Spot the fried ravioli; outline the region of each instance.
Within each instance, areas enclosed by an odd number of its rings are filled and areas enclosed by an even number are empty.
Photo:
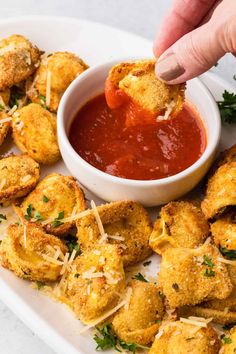
[[[44,178],[30,194],[19,204],[15,205],[15,210],[17,214],[24,223],[35,222],[43,226],[46,231],[55,235],[62,235],[68,232],[75,224],[74,219],[64,222],[63,219],[71,217],[72,213],[78,213],[85,209],[85,205],[84,196],[82,191],[74,178],[70,176],[63,176],[57,173],[53,173]]]
[[[209,244],[205,244],[195,249],[179,248],[170,248],[165,251],[162,258],[159,279],[160,285],[163,289],[163,292],[167,299],[171,308],[174,308],[186,305],[194,305],[207,300],[216,299],[223,299],[229,296],[233,288],[225,265],[217,259],[222,255],[215,246]]]
[[[63,262],[59,261],[53,257],[59,249],[61,255],[63,256],[66,252],[67,248],[59,239],[52,235],[46,234],[42,229],[31,223],[27,226],[19,225],[12,225],[8,228],[6,237],[4,238],[0,247],[1,261],[3,266],[13,271],[18,277],[35,281],[56,281],[59,277]]]
[[[65,52],[56,52],[51,55],[50,54],[43,58],[39,67],[35,75],[34,81],[28,85],[27,96],[35,103],[42,103],[53,112],[56,112],[58,108],[59,102],[65,90],[76,77],[88,68],[87,64],[83,63],[85,62],[73,53]]]
[[[222,248],[225,254],[230,253],[230,251],[234,251],[235,252],[231,252],[231,257],[229,258],[236,258],[236,224],[235,215],[233,214],[228,214],[214,222],[211,226],[211,232],[215,243],[218,247]],[[235,257],[233,257],[233,254],[235,254]]]
[[[56,120],[55,116],[38,104],[32,103],[16,111],[12,116],[13,138],[16,144],[21,151],[29,154],[36,162],[43,164],[52,164],[60,159],[60,153],[57,141]]]
[[[21,82],[26,79],[35,72],[37,66],[39,62],[40,56],[40,52],[38,48],[32,44],[29,40],[24,37],[20,35],[13,35],[0,41],[0,90],[3,90]]]
[[[146,345],[151,343],[160,326],[161,321],[164,315],[164,306],[162,300],[159,295],[160,288],[156,285],[152,283],[146,283],[136,280],[132,280],[128,285],[132,290],[128,308],[123,307],[116,313],[112,321],[112,325],[115,333],[122,340],[128,343],[136,343],[142,345]]]
[[[35,187],[39,179],[40,175],[40,171],[39,164],[27,155],[13,155],[0,160],[0,203],[4,203],[26,195]]]
[[[159,115],[164,113],[171,104],[171,109],[172,115],[175,115],[182,110],[185,86],[184,84],[176,85],[168,85],[157,78],[155,74],[155,60],[141,60],[141,61],[122,63],[118,64],[111,69],[108,77],[111,83],[115,85],[115,87],[119,88],[129,96],[136,104],[153,114]]]
[[[124,266],[135,264],[147,258],[152,252],[148,244],[148,242],[152,229],[151,221],[147,212],[139,203],[131,201],[120,201],[98,206],[97,209],[98,213],[103,225],[104,230],[107,235],[107,241],[110,243],[119,245],[122,249],[122,255]],[[82,250],[88,251],[92,249],[96,244],[100,242],[101,236],[95,216],[91,214],[78,220],[76,224],[77,226],[77,234]]]
[[[201,205],[202,210],[206,218],[211,219],[219,215],[223,212],[228,208],[236,205],[236,192],[235,194],[236,186],[236,162],[231,162],[223,165],[219,167],[213,176],[209,179],[208,183],[205,197]]]
[[[216,331],[212,327],[208,326],[205,328],[200,328],[196,332],[196,326],[189,324],[183,323],[179,321],[167,323],[161,327],[157,336],[148,354],[215,354],[219,352],[221,345]]]
[[[93,251],[85,252],[79,257],[77,257],[73,264],[74,270],[68,274],[67,283],[68,285],[66,295],[68,297],[70,305],[80,320],[86,324],[95,320],[117,305],[125,289],[125,274],[123,268],[123,264],[119,249],[117,245],[102,244],[104,245],[97,245]]]
[[[170,247],[180,247],[193,248],[197,247],[205,241],[209,233],[209,226],[200,208],[194,204],[186,201],[181,201],[179,202],[170,202],[161,209],[160,216],[154,224],[154,228],[149,241],[151,248],[157,253],[161,255],[164,251]]]

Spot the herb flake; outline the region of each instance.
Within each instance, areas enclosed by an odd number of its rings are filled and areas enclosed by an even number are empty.
[[[144,276],[139,272],[138,274],[134,275],[135,276],[131,278],[134,279],[144,282],[148,283],[148,279],[147,281]]]
[[[64,224],[61,220],[64,218],[64,211],[60,212],[59,211],[58,215],[54,220],[52,224],[53,227],[58,227]]]
[[[49,199],[48,197],[44,195],[43,198],[43,202],[46,203],[50,200]]]
[[[143,263],[144,268],[145,267],[150,265],[152,261],[147,261]]]
[[[231,123],[236,123],[236,94],[228,92],[229,91],[225,90],[222,96],[222,100],[217,102],[220,112],[222,120],[224,123],[233,124]]]
[[[230,250],[226,248],[222,247],[220,247],[220,251],[225,258],[230,260],[231,259],[236,259],[236,250]]]
[[[30,220],[32,217],[32,213],[34,209],[33,205],[31,204],[29,204],[26,210],[26,215],[25,213],[24,217],[26,220]]]

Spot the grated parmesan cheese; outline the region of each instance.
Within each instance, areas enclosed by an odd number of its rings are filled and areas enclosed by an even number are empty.
[[[56,265],[64,265],[64,262],[58,260],[53,257],[52,257],[48,255],[43,254],[42,257],[47,261]]]
[[[23,228],[24,231],[23,232],[23,238],[25,250],[27,247],[27,235],[26,230],[26,226],[24,223]]]
[[[17,109],[18,108],[17,105],[15,105],[6,113],[10,116],[13,115],[13,114]]]
[[[219,257],[217,259],[219,262],[231,265],[236,266],[236,261],[226,259]]]
[[[125,310],[128,310],[129,308],[130,303],[131,299],[131,298],[133,291],[131,287],[128,287],[127,290],[127,302],[124,306]]]
[[[123,236],[115,235],[108,235],[108,239],[109,238],[120,241],[125,241],[125,238]]]
[[[94,216],[96,220],[101,236],[103,236],[105,233],[102,222],[97,209],[95,202],[92,199],[91,201],[91,207],[93,211]]]
[[[0,119],[0,124],[2,124],[12,121],[12,118],[11,117],[7,117],[7,118]]]
[[[157,121],[159,121],[168,120],[175,106],[175,103],[173,99],[170,103],[166,104],[165,108],[166,108],[164,115],[160,115],[157,117]]]
[[[2,190],[4,186],[5,186],[7,181],[6,178],[5,179],[4,177],[0,183],[0,190]]]
[[[29,174],[25,176],[24,175],[21,179],[21,182],[25,183],[30,180],[32,176]]]
[[[207,320],[204,319],[204,322],[200,316],[200,318],[196,317],[193,317],[193,315],[191,320],[190,316],[187,320],[187,318],[184,318],[180,317],[180,322],[193,325],[198,327],[202,327],[206,328],[208,323],[212,321],[212,318]]]
[[[60,221],[64,223],[69,222],[71,222],[84,217],[91,214],[93,212],[90,210],[86,210],[84,211],[83,211],[77,214],[72,217],[72,216],[65,218],[61,219]],[[55,218],[50,218],[41,222],[42,225],[46,225],[49,224],[54,221]]]

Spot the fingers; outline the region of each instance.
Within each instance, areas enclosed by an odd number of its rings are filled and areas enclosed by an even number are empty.
[[[211,24],[210,22],[187,34],[180,39],[160,57],[156,65],[156,73],[159,78],[171,84],[175,84],[187,81],[188,80],[201,74],[209,69],[225,54],[226,50],[225,45],[222,45],[222,40],[223,34],[221,35],[224,29],[213,28],[212,22]]]
[[[217,0],[174,0],[173,5],[170,11],[164,19],[159,30],[154,43],[154,55],[158,57],[168,48],[180,38],[187,33],[193,30],[202,20],[207,14],[214,5]]]

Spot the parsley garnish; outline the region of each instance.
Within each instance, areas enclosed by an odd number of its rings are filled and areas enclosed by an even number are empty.
[[[30,220],[32,217],[32,212],[34,209],[33,205],[31,204],[29,204],[26,210],[26,215],[25,213],[24,217],[26,220]]]
[[[232,123],[236,123],[236,94],[228,92],[229,91],[225,90],[222,96],[223,99],[222,100],[217,102],[221,115],[222,121],[225,123],[231,124]]]
[[[39,93],[38,97],[40,101],[40,103],[39,103],[43,108],[47,109],[46,102],[46,97],[44,95],[40,94]]]
[[[207,266],[211,268],[213,268],[215,264],[213,263],[211,258],[210,258],[206,255],[204,255],[203,258],[203,263],[202,264]]]
[[[39,290],[45,286],[45,283],[40,281],[36,281],[37,289]]]
[[[173,289],[177,292],[179,292],[179,287],[177,283],[173,283],[172,286]]]
[[[41,101],[46,102],[46,97],[44,95],[40,94],[38,96],[40,100],[43,100]]]
[[[64,217],[64,211],[61,212],[59,212],[58,216],[55,218],[52,224],[53,227],[58,227],[62,225],[63,224],[65,223],[61,222],[61,221]]]
[[[72,250],[76,250],[75,258],[79,256],[81,254],[80,245],[77,241],[76,237],[75,237],[71,235],[69,235],[66,240],[65,242],[68,248],[69,253],[71,254],[74,251]]]
[[[143,275],[139,272],[138,274],[134,275],[135,276],[131,278],[134,279],[144,282],[148,282],[149,281],[145,279]]]
[[[225,343],[223,344],[228,344],[232,343],[232,339],[230,337],[224,336],[222,339],[222,341]]]
[[[11,94],[9,102],[9,107],[11,108],[16,105],[18,108],[19,103],[18,100],[22,99],[25,95],[24,91],[19,87],[15,86],[14,85],[11,89]]]
[[[151,264],[151,261],[147,261],[143,263],[144,268],[145,267]]]
[[[78,273],[77,273],[73,275],[75,276],[73,277],[77,278],[81,275]]]
[[[34,216],[38,221],[42,221],[43,219],[39,211],[36,210],[34,214]]]
[[[44,195],[43,198],[43,202],[46,203],[50,200],[49,199],[48,197]]]
[[[0,214],[0,222],[1,224],[2,220],[7,220],[7,219],[6,215],[2,214]]]
[[[224,258],[231,259],[236,259],[236,250],[228,250],[227,248],[221,247],[220,248],[220,252],[226,257]]]
[[[214,271],[210,269],[209,271],[208,267],[204,272],[203,275],[207,277],[211,277],[215,276],[215,271]]]
[[[134,354],[136,353],[137,348],[140,348],[149,349],[148,347],[142,346],[135,343],[127,343],[119,339],[116,335],[112,329],[112,328],[111,324],[108,324],[102,327],[96,327],[96,330],[99,332],[92,338],[96,341],[97,345],[96,350],[100,351],[101,350],[105,350],[113,348],[118,352],[122,352],[122,349],[127,350]]]

